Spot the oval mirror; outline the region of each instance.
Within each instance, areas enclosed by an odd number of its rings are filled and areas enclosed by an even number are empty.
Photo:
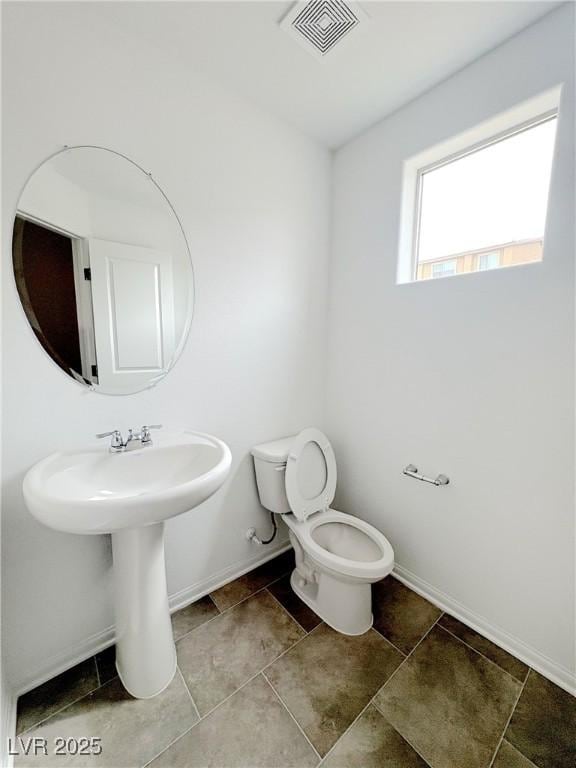
[[[168,373],[182,350],[191,324],[194,295],[193,271],[187,242],[177,214],[156,182],[140,166],[119,153],[101,147],[72,147],[59,152],[41,165],[29,179],[19,200],[13,232],[13,261],[16,284],[26,316],[41,345],[59,367],[81,383],[105,394],[130,394],[154,385]]]

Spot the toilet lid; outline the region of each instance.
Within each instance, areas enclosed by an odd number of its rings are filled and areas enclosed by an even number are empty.
[[[291,509],[298,520],[303,521],[316,512],[328,509],[334,498],[336,486],[336,463],[332,447],[328,439],[319,429],[307,428],[300,432],[291,443],[286,465],[285,480],[286,493]]]

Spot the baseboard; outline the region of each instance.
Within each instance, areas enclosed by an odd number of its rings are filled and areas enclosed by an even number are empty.
[[[434,604],[442,610],[458,619],[491,641],[528,665],[548,679],[571,694],[576,696],[576,676],[573,672],[558,664],[534,648],[491,623],[483,617],[470,610],[461,603],[402,566],[396,564],[393,573],[396,578],[414,591]]]
[[[44,659],[42,664],[35,668],[27,670],[28,674],[23,678],[16,681],[15,688],[17,697],[22,695],[87,659],[114,643],[114,626],[111,626],[84,639],[79,643],[65,649],[61,652]]]
[[[239,577],[290,549],[292,544],[286,539],[277,543],[274,548],[266,549],[264,554],[259,554],[247,561],[243,561],[242,565],[236,564],[220,571],[210,578],[197,583],[183,589],[169,597],[170,609],[171,613],[181,609]]]
[[[15,688],[14,703],[18,697],[114,644],[115,640],[115,628],[113,625],[84,639],[79,643],[43,660],[42,664],[28,672],[25,678],[15,681]],[[286,539],[280,541],[274,546],[259,552],[251,558],[227,567],[208,578],[191,585],[169,596],[169,604],[171,613],[175,612],[224,585],[272,559],[290,548],[290,543]]]

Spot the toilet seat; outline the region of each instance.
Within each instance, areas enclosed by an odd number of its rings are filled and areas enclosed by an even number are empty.
[[[293,514],[285,516],[285,520],[300,541],[305,551],[322,566],[342,575],[369,578],[381,578],[392,570],[394,559],[393,549],[385,536],[372,525],[353,516],[330,508],[335,495],[337,471],[334,453],[327,437],[317,428],[307,428],[300,432],[291,442],[286,464],[285,479],[286,495]],[[306,469],[305,462],[311,460],[305,456],[305,450],[311,443],[316,445],[324,459],[326,474],[325,483],[320,492],[310,497],[305,494],[302,480]],[[330,524],[344,528],[320,531],[321,527]],[[311,467],[312,472],[318,468]]]
[[[297,519],[301,521],[306,520],[310,515],[328,509],[335,496],[337,474],[335,457],[332,447],[327,437],[319,430],[315,428],[308,428],[301,431],[294,439],[291,444],[286,464],[285,481],[286,495],[292,511]],[[306,460],[305,449],[311,444],[315,444],[319,449],[324,459],[326,471],[326,479],[324,487],[313,497],[306,496],[303,491],[301,479],[302,471],[306,469],[303,465]]]
[[[316,513],[312,518],[300,522],[290,515],[285,515],[284,520],[299,540],[304,550],[322,566],[336,573],[354,577],[376,580],[382,578],[392,571],[394,563],[394,553],[392,547],[386,537],[372,525],[354,516],[332,509]],[[341,553],[331,551],[320,543],[314,535],[320,527],[331,523],[335,523],[348,527],[365,535],[372,546],[377,547],[379,553],[376,559],[363,560],[345,556]]]

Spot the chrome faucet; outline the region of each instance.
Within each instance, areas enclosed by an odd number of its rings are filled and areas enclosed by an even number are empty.
[[[128,430],[128,435],[125,442],[120,431],[115,430],[95,435],[99,439],[111,437],[111,441],[109,450],[114,453],[122,452],[128,450],[138,447],[136,443],[140,443],[141,448],[152,444],[152,439],[150,430],[155,429],[159,429],[163,426],[159,424],[157,425],[145,425],[141,427],[140,431],[135,433],[132,428]]]
[[[143,445],[147,445],[152,443],[152,438],[149,430],[156,429],[162,429],[161,423],[156,425],[145,425],[141,427],[140,436],[140,440]]]

